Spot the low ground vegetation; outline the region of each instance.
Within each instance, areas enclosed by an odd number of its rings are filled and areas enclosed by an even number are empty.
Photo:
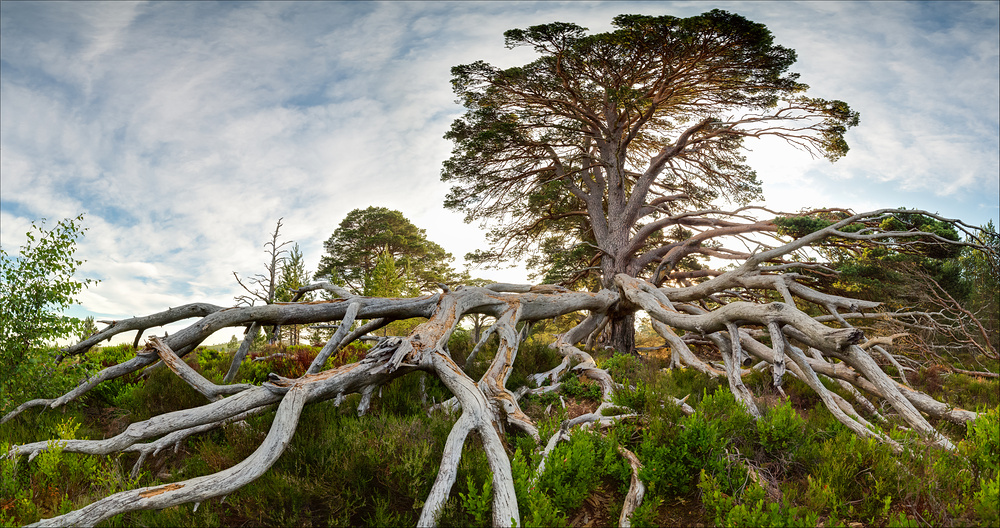
[[[902,427],[891,429],[890,436],[905,448],[896,454],[885,443],[859,438],[835,419],[810,389],[794,378],[786,381],[784,398],[770,386],[768,371],[743,377],[759,395],[763,416],[755,422],[735,399],[724,381],[690,369],[664,369],[670,362],[653,351],[645,356],[596,356],[600,364],[624,384],[614,397],[618,404],[641,415],[608,427],[575,431],[550,454],[540,476],[535,474],[542,449],[525,433],[507,437],[516,492],[524,526],[616,525],[630,484],[631,469],[620,448],[634,452],[643,465],[638,477],[648,486],[645,500],[631,517],[632,526],[957,526],[996,525],[1000,476],[1000,392],[997,380],[950,373],[935,365],[919,370],[912,380],[915,387],[982,413],[965,429],[938,423],[959,449],[952,452],[928,446]],[[117,515],[100,526],[414,526],[434,481],[446,439],[458,416],[432,407],[451,395],[438,379],[418,373],[395,380],[377,393],[366,416],[356,416],[357,393],[338,406],[333,400],[306,407],[290,446],[268,473],[222,500]],[[199,404],[203,397],[166,368],[114,379],[59,410],[23,414],[0,430],[0,453],[12,445],[52,438],[50,448],[30,461],[19,456],[0,460],[0,525],[21,525],[74,510],[112,493],[132,488],[176,482],[231,467],[251,454],[270,429],[274,411],[200,434],[147,460],[140,473],[130,475],[138,455],[91,456],[61,452],[60,440],[109,438],[132,422]],[[456,484],[438,522],[443,526],[489,525],[493,493],[485,453],[474,435],[459,464]],[[557,391],[523,397],[522,408],[539,426],[542,447],[565,419],[596,410],[602,396],[593,381],[570,376]],[[238,382],[261,384],[271,371],[291,378],[302,374],[320,349],[306,346],[264,346],[246,358]],[[103,347],[49,372],[53,394],[77,384],[81,376],[134,355],[131,345]],[[516,365],[508,386],[513,390],[530,383],[527,375],[559,363],[560,356],[530,337],[524,345],[534,362]],[[226,373],[232,352],[221,346],[200,348],[185,361],[209,380],[218,382]],[[367,346],[355,343],[328,360],[329,368],[359,360]],[[471,374],[485,372],[496,349],[495,343],[466,366]],[[472,348],[459,332],[450,347],[457,357]],[[686,415],[672,400],[687,395],[695,414]]]

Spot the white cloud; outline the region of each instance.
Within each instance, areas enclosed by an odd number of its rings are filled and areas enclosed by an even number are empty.
[[[503,30],[561,20],[605,31],[614,15],[627,12],[689,16],[713,7],[700,3],[504,3],[107,3],[3,3],[0,91],[0,194],[3,245],[16,244],[32,218],[66,218],[86,211],[89,230],[79,249],[87,272],[103,279],[82,296],[85,308],[108,317],[138,315],[197,300],[227,305],[238,292],[231,271],[247,275],[263,270],[263,244],[278,217],[284,217],[283,235],[300,243],[309,266],[317,265],[324,241],[351,209],[377,204],[398,209],[458,258],[482,245],[482,231],[441,207],[447,186],[439,181],[440,166],[452,147],[442,136],[461,111],[449,87],[451,66],[481,59],[505,67],[532,60],[531,50],[503,48]],[[930,196],[930,203],[995,218],[998,212],[980,197],[997,193],[997,17],[990,5],[966,4],[940,14],[918,4],[792,3],[719,4],[769,26],[781,44],[797,49],[801,60],[795,67],[818,96],[843,99],[862,111],[862,126],[850,133],[853,152],[835,166],[780,145],[761,144],[754,155],[767,189],[786,210],[852,199],[854,205]],[[523,270],[476,273],[505,281],[525,280]],[[889,198],[859,191],[869,186]]]

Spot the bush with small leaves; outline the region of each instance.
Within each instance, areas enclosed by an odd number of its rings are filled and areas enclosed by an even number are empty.
[[[757,420],[756,425],[761,445],[768,454],[774,455],[788,453],[794,454],[798,447],[804,443],[805,437],[805,422],[793,408],[790,401],[786,400],[781,404],[768,410],[761,419]]]
[[[560,389],[561,392],[569,397],[586,399],[598,402],[601,398],[601,391],[599,386],[595,383],[590,382],[586,383],[581,382],[578,376],[569,376],[563,380]]]
[[[607,371],[618,383],[629,384],[637,383],[645,367],[641,358],[631,354],[616,354],[602,361],[600,366]]]
[[[490,478],[485,479],[482,487],[478,486],[474,483],[471,474],[467,478],[467,484],[468,494],[459,493],[461,504],[467,513],[472,516],[475,526],[486,526],[491,522],[492,516],[492,483]]]
[[[817,526],[819,515],[804,508],[790,505],[784,500],[777,502],[769,501],[763,488],[754,482],[736,496],[725,493],[719,479],[702,470],[698,487],[701,492],[702,502],[707,512],[713,517],[715,525],[721,527],[742,527],[779,526],[811,528]]]
[[[519,447],[511,459],[511,467],[513,476],[515,492],[524,526],[562,527],[569,526],[569,522],[565,512],[561,511],[548,496],[541,492],[540,488],[533,483],[534,469],[530,456],[525,455]]]

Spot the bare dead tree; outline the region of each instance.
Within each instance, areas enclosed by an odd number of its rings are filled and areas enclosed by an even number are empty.
[[[997,346],[991,339],[981,319],[981,315],[972,312],[960,303],[944,288],[928,274],[915,269],[911,271],[920,303],[933,309],[924,311],[925,315],[919,319],[927,328],[915,328],[913,334],[914,344],[933,357],[940,357],[939,353],[947,353],[962,349],[973,351],[977,355],[992,359],[999,359]]]
[[[613,287],[594,292],[571,291],[561,287],[500,284],[450,289],[438,294],[406,299],[359,297],[328,283],[317,283],[301,290],[326,289],[339,298],[333,300],[230,307],[193,304],[145,317],[115,322],[94,336],[63,351],[64,355],[79,354],[112,335],[184,319],[195,319],[188,327],[165,338],[152,338],[132,359],[105,369],[56,400],[29,400],[1,419],[3,424],[31,407],[61,407],[105,381],[143,369],[160,360],[207,399],[204,405],[135,422],[119,435],[104,440],[65,440],[64,452],[102,455],[126,452],[140,453],[134,472],[150,457],[196,433],[278,407],[272,427],[257,451],[231,469],[171,484],[133,489],[111,495],[70,513],[39,521],[38,526],[89,526],[122,512],[201,502],[230,493],[265,473],[289,443],[303,406],[327,400],[342,402],[347,394],[360,393],[358,413],[365,413],[379,387],[396,378],[418,371],[437,376],[455,397],[444,405],[461,412],[445,444],[440,468],[420,516],[420,526],[434,526],[452,488],[468,434],[475,431],[481,439],[492,474],[494,525],[520,524],[510,462],[501,437],[520,430],[537,441],[543,463],[556,444],[578,428],[598,427],[635,415],[630,409],[616,409],[611,396],[619,386],[582,346],[592,341],[612,312],[626,307],[647,312],[670,348],[674,363],[726,378],[732,392],[752,416],[761,415],[754,394],[741,382],[749,364],[762,362],[770,368],[777,386],[787,375],[799,379],[816,392],[827,409],[852,432],[902,449],[878,424],[887,411],[933,446],[951,450],[955,447],[928,419],[964,424],[978,415],[950,406],[891,378],[876,361],[875,347],[889,346],[885,341],[869,340],[850,322],[875,312],[879,304],[821,292],[793,270],[810,264],[794,260],[796,253],[822,242],[886,244],[899,248],[919,244],[973,245],[917,230],[896,231],[879,228],[901,210],[883,210],[851,215],[802,236],[773,245],[758,243],[737,268],[661,285],[624,274],[614,276]],[[321,323],[340,322],[339,328],[304,375],[293,380],[272,374],[261,386],[208,382],[180,360],[217,331],[237,326]],[[567,421],[542,447],[537,427],[517,403],[525,393],[550,391],[569,375],[587,376],[601,387],[602,403],[596,411]],[[550,344],[564,359],[556,368],[530,376],[540,388],[513,390],[506,385],[523,339],[517,325],[575,313],[585,314],[581,321]],[[464,315],[487,315],[495,320],[485,334],[497,334],[500,345],[484,376],[474,380],[449,353],[446,343]],[[383,324],[416,316],[427,319],[407,336],[383,338],[360,361],[330,369],[323,368],[330,354]],[[623,524],[642,499],[641,483],[635,476],[622,516]],[[6,456],[36,456],[47,448],[47,441],[14,446]],[[692,344],[713,348],[722,358],[721,366],[695,355]],[[822,379],[831,379],[849,389],[853,403],[826,388]],[[907,211],[970,229],[960,222],[921,211]],[[351,325],[361,318],[370,322],[351,332]],[[884,402],[882,414],[874,409],[873,398]],[[637,460],[623,452],[636,473]],[[684,412],[695,412],[677,399]],[[808,315],[817,308],[826,315]]]
[[[253,306],[258,300],[267,305],[274,303],[280,269],[285,260],[284,254],[289,251],[281,249],[294,241],[278,242],[282,219],[278,219],[270,241],[263,245],[270,257],[269,263],[265,263],[266,274],[257,274],[247,280],[252,286],[243,283],[235,270],[233,273],[238,283],[248,294],[235,297],[237,305],[246,305]],[[246,329],[242,343],[223,381],[228,384],[235,378],[242,363],[261,329],[261,325],[253,321]],[[271,332],[272,341],[277,337],[279,325],[274,325]]]
[[[279,218],[270,240],[264,244],[265,249],[270,258],[269,262],[265,263],[266,274],[256,274],[248,279],[249,286],[243,282],[235,271],[233,273],[239,285],[246,291],[248,295],[240,295],[235,298],[238,305],[243,304],[252,306],[258,301],[268,304],[274,303],[276,289],[281,266],[284,262],[288,251],[282,248],[287,245],[293,243],[293,241],[278,242],[283,219]]]

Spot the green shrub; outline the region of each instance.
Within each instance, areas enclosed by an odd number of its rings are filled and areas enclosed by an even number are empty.
[[[475,526],[488,526],[492,521],[492,480],[488,477],[480,488],[473,482],[471,474],[469,475],[466,482],[467,484],[468,494],[459,493],[462,506],[472,518]]]
[[[635,509],[630,519],[631,525],[637,528],[654,528],[658,526],[656,519],[659,507],[663,504],[663,500],[655,497],[651,497],[644,500],[639,507]]]
[[[541,492],[539,487],[532,484],[534,473],[534,465],[530,463],[530,457],[526,455],[518,448],[511,460],[511,466],[515,490],[523,525],[531,527],[568,527],[569,523],[566,514],[558,508],[548,496]]]
[[[743,445],[751,442],[757,435],[753,418],[748,414],[742,404],[738,402],[729,390],[718,390],[711,394],[705,394],[697,410],[696,416],[707,421],[718,421],[720,436],[729,440],[738,445]]]
[[[562,442],[554,448],[547,460],[545,470],[539,479],[537,485],[540,491],[551,497],[554,504],[560,511],[570,512],[580,507],[585,499],[596,487],[601,476],[602,450],[604,439],[593,433],[584,431],[573,434],[568,442]]]
[[[960,449],[969,459],[978,474],[987,478],[996,476],[1000,471],[1000,405],[985,412],[981,412],[976,420],[967,424],[967,439],[960,444]]]
[[[87,398],[95,398],[117,407],[124,407],[132,397],[132,393],[137,385],[141,385],[141,379],[137,373],[127,375],[104,381],[96,386],[87,394]],[[91,376],[105,368],[122,363],[131,359],[135,356],[135,350],[129,343],[120,345],[97,348],[91,350],[81,364]]]
[[[649,397],[647,386],[644,382],[639,381],[633,386],[626,384],[619,387],[612,393],[612,402],[620,406],[629,408],[637,412],[643,412],[646,410]]]
[[[650,422],[644,432],[638,454],[644,466],[640,473],[640,478],[647,482],[651,494],[668,498],[687,495],[695,490],[697,477],[701,469],[721,479],[727,488],[736,486],[745,476],[745,472],[728,464],[725,452],[731,446],[736,430],[744,437],[751,437],[745,432],[749,427],[752,432],[752,420],[727,390],[720,390],[711,395],[705,395],[696,413],[691,416],[684,416],[672,406],[664,406],[663,409],[672,408],[673,415],[664,419],[661,409],[661,419]]]
[[[805,442],[805,423],[792,406],[790,401],[787,400],[778,406],[768,410],[761,419],[757,420],[756,425],[761,445],[768,454],[774,455],[794,453]]]
[[[608,372],[616,382],[624,384],[634,384],[638,381],[645,368],[643,361],[639,356],[628,354],[616,354],[601,362],[600,366]]]
[[[991,479],[982,479],[980,482],[980,490],[974,494],[972,504],[974,510],[982,522],[982,526],[997,526],[1000,521],[1000,488],[1000,479],[995,477]]]
[[[602,396],[600,387],[597,383],[591,382],[584,383],[580,381],[580,376],[570,375],[564,378],[560,387],[560,392],[570,397],[577,398],[586,399],[594,401],[600,401]]]
[[[726,494],[718,479],[703,470],[700,476],[699,487],[703,504],[708,514],[714,518],[715,525],[721,527],[744,527],[777,526],[812,528],[817,526],[819,515],[804,508],[790,505],[784,499],[779,503],[769,501],[763,488],[755,482],[736,497]]]
[[[967,438],[959,444],[959,451],[966,456],[976,477],[979,489],[969,495],[972,509],[984,525],[997,525],[1000,508],[1000,462],[1000,405],[979,414],[976,420],[967,424]]]
[[[821,513],[832,512],[836,513],[841,504],[835,489],[832,488],[820,478],[814,479],[810,474],[807,478],[807,487],[804,498],[804,504],[811,509]]]
[[[672,429],[663,428],[647,429],[639,449],[639,457],[643,464],[639,476],[649,487],[651,495],[671,497],[688,495],[695,490],[697,476],[700,470],[706,470],[715,475],[722,475],[726,473],[723,453],[727,442],[720,434],[718,423],[703,419],[697,414],[683,419]]]

